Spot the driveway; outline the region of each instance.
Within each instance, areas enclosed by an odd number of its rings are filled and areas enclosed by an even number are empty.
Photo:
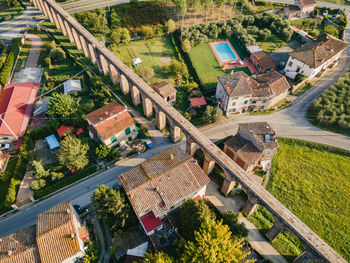
[[[277,49],[270,54],[275,64],[279,66],[280,62],[285,62],[285,64],[288,60],[289,56],[288,54],[293,51],[297,48],[301,46],[302,45],[298,42],[296,41],[292,41],[287,44]]]

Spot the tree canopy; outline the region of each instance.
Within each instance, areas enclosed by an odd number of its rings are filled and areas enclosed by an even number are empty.
[[[52,95],[48,104],[48,115],[51,120],[54,121],[60,120],[65,123],[70,123],[74,120],[73,119],[78,117],[79,109],[79,103],[71,96],[67,94],[64,94],[56,93]]]
[[[153,253],[147,253],[143,259],[142,262],[145,263],[172,263],[174,262],[172,258],[167,254],[163,252],[158,252],[158,253],[151,254]]]

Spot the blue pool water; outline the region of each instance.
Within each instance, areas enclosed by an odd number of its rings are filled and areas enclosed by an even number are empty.
[[[229,44],[230,43],[225,42],[223,43],[213,44],[213,46],[217,53],[221,61],[225,61],[232,60],[238,59],[237,58],[235,54]]]

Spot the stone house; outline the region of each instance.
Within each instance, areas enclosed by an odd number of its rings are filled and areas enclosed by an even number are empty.
[[[145,161],[136,167],[117,177],[124,188],[137,217],[147,235],[152,235],[163,227],[162,219],[167,215],[167,213],[183,204],[189,198],[202,198],[206,191],[206,187],[210,180],[198,164],[197,161],[177,146],[175,146]]]
[[[125,106],[123,106],[116,102],[113,102],[100,108],[86,115],[89,126],[88,128],[90,137],[97,141],[100,141],[106,145],[110,148],[114,146],[121,145],[126,142],[134,139],[137,137],[138,133],[135,122]]]
[[[304,17],[308,17],[312,15],[317,4],[315,0],[295,0],[295,4],[283,7],[282,9],[284,17],[289,20],[290,19],[294,17],[299,18]]]
[[[286,64],[285,69],[286,75],[294,79],[295,75],[299,73],[303,75],[308,78],[312,78],[321,75],[326,69],[334,67],[337,63],[343,52],[348,45],[349,44],[335,37],[328,34],[323,34],[318,37],[316,41],[311,42],[304,45],[290,53],[289,54],[289,58]]]
[[[216,92],[216,97],[221,108],[226,115],[230,115],[250,111],[265,110],[276,104],[288,95],[290,87],[289,83],[283,75],[275,71],[262,74],[255,77],[250,77],[245,73],[241,71],[237,72],[233,72],[230,74],[218,76],[218,82]]]
[[[259,72],[260,73],[269,72],[274,71],[276,66],[271,57],[271,56],[266,53],[262,50],[257,50],[259,51],[252,52],[250,56],[250,59]]]
[[[252,123],[240,123],[237,134],[224,143],[224,152],[244,170],[249,173],[252,172],[260,164],[264,171],[269,168],[271,163],[272,158],[278,147],[277,136],[275,132],[267,122],[254,122]]]
[[[151,86],[158,94],[172,105],[176,102],[176,95],[177,91],[172,84],[169,83],[165,81],[161,82],[152,84]]]

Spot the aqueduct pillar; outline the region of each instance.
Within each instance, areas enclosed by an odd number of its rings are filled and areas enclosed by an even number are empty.
[[[248,193],[248,198],[242,210],[242,213],[247,217],[253,213],[257,208],[258,207],[258,203],[257,200]]]
[[[120,87],[123,94],[126,95],[128,94],[130,90],[129,85],[129,83],[127,79],[124,75],[120,73]]]
[[[230,194],[234,187],[236,183],[236,181],[232,180],[232,178],[230,174],[225,170],[223,168],[223,170],[225,174],[225,178],[222,184],[221,188],[221,192],[226,196],[228,196]]]
[[[191,155],[189,156],[194,156],[195,153],[197,148],[197,144],[190,136],[186,134],[186,150],[187,154]]]
[[[156,125],[159,130],[163,130],[166,126],[166,117],[165,113],[157,108],[156,109]]]
[[[74,28],[73,26],[71,29],[75,44],[77,49],[80,49],[78,50],[82,49],[80,41],[77,33],[75,29]]]
[[[180,140],[181,132],[181,131],[180,127],[175,124],[171,119],[169,119],[170,121],[170,140],[174,143],[175,143]]]
[[[141,101],[140,96],[140,92],[136,86],[132,85],[131,90],[131,95],[132,101],[134,105],[139,105]]]
[[[147,118],[152,116],[153,114],[153,108],[151,100],[144,94],[142,94],[142,100],[143,110],[144,114]]]
[[[90,56],[86,43],[85,38],[81,35],[79,35],[80,42],[82,47],[83,51],[85,57],[89,57]]]
[[[203,149],[202,148],[204,158],[203,165],[203,170],[207,175],[211,173],[215,166],[215,160]]]
[[[63,21],[65,22],[63,22],[65,26],[66,31],[68,35],[69,40],[72,44],[74,42],[74,38],[72,33],[70,25],[68,24],[66,20]]]
[[[59,23],[61,27],[62,32],[64,36],[67,36],[67,31],[64,25],[61,15],[57,14],[57,18]]]

